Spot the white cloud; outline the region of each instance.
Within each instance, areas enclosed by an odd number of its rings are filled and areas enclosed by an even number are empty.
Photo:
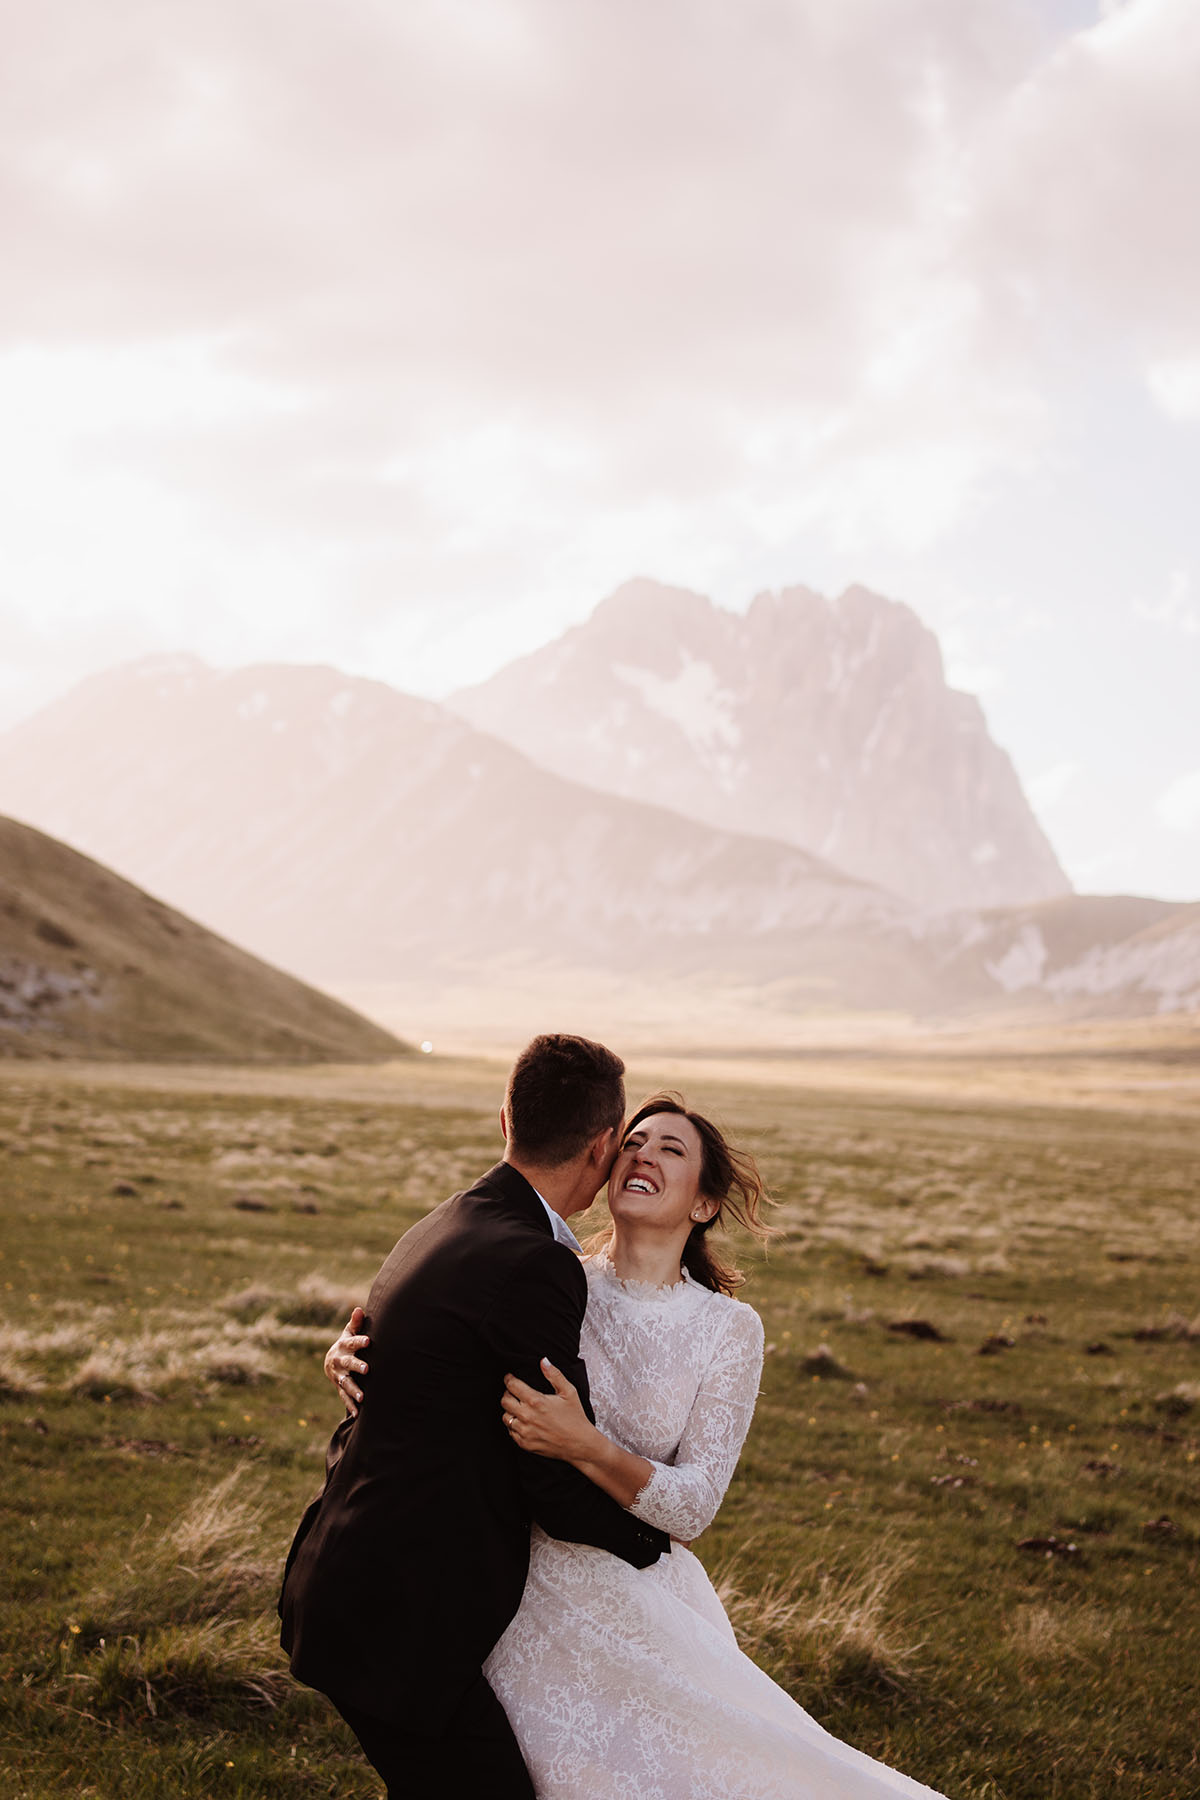
[[[1151,361],[1146,370],[1147,384],[1153,398],[1165,414],[1180,421],[1200,421],[1200,353],[1180,357]]]
[[[1139,597],[1133,601],[1134,616],[1149,623],[1160,625],[1186,636],[1200,636],[1200,608],[1192,596],[1193,584],[1187,570],[1175,569],[1170,572],[1165,591],[1158,600],[1149,600]]]
[[[1134,0],[1107,13],[1092,30],[1075,34],[1018,86],[995,121],[986,122],[979,146],[977,246],[979,265],[996,293],[1016,281],[1022,304],[1031,317],[1055,302],[1073,309],[1077,322],[1098,321],[1134,332],[1149,370],[1157,369],[1157,391],[1178,392],[1180,373],[1200,351],[1200,245],[1195,172],[1200,163],[1200,109],[1194,104],[1200,73],[1200,10],[1192,0]]]
[[[24,441],[61,442],[67,434],[94,441],[126,430],[179,432],[245,423],[249,417],[301,412],[305,403],[301,392],[238,367],[229,360],[229,345],[216,337],[193,336],[96,347],[83,344],[55,345],[21,343],[0,356],[0,418],[19,419]]]
[[[442,458],[445,440],[509,427],[544,440],[536,457],[555,462],[586,437],[591,468],[575,487],[575,505],[687,492],[702,502],[740,486],[746,506],[768,510],[804,485],[809,512],[848,544],[874,532],[905,547],[927,543],[955,517],[986,470],[1011,455],[1013,374],[972,379],[974,288],[954,267],[947,240],[961,207],[960,148],[978,113],[996,107],[1036,46],[1025,21],[983,0],[764,0],[698,12],[680,0],[637,11],[596,1],[498,0],[484,12],[439,0],[347,14],[304,3],[181,0],[167,29],[124,0],[89,27],[61,0],[50,0],[27,21],[4,110],[13,266],[0,324],[48,340],[219,335],[232,366],[319,396],[347,469]],[[752,455],[761,434],[804,445],[817,447],[767,471]],[[232,456],[223,482],[241,488],[247,473]],[[73,55],[60,52],[68,17]],[[111,79],[93,79],[101,53]]]
[[[94,17],[49,0],[26,19],[0,95],[12,265],[0,327],[44,343],[200,336],[221,345],[222,380],[303,390],[313,411],[308,463],[297,440],[270,472],[231,451],[185,469],[217,502],[239,506],[258,488],[273,512],[289,486],[306,534],[323,509],[370,508],[380,465],[410,471],[417,510],[446,486],[447,442],[466,444],[459,523],[480,542],[479,444],[513,433],[531,470],[575,465],[555,497],[567,532],[587,509],[733,500],[732,514],[772,532],[822,532],[844,550],[926,550],[980,505],[997,472],[1029,472],[1052,444],[1057,416],[1027,314],[1058,278],[1117,295],[1141,257],[1110,224],[1153,236],[1164,141],[1188,167],[1196,36],[1190,0],[1140,0],[1051,55],[1019,0],[751,0],[735,9],[497,0],[485,10],[441,0],[339,13],[304,0],[179,0],[166,27],[126,0]],[[1187,287],[1189,209],[1173,209],[1171,283],[1161,282],[1161,245],[1139,295]],[[1180,360],[1153,363],[1158,389],[1185,392]],[[446,508],[435,503],[424,528],[441,532]]]
[[[1189,834],[1200,830],[1200,768],[1178,777],[1161,793],[1155,805],[1155,812],[1161,823],[1174,832]]]

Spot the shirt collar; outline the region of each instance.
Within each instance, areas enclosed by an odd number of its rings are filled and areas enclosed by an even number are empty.
[[[580,1254],[582,1247],[567,1223],[559,1214],[552,1209],[540,1192],[534,1190],[545,1211],[551,1226],[555,1241]]]

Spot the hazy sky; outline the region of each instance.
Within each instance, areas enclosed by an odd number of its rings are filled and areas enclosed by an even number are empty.
[[[857,579],[910,603],[941,635],[952,679],[978,693],[1076,884],[1200,899],[1200,10],[1195,0],[268,0],[8,0],[0,94],[0,214],[8,260],[0,300],[0,723],[14,719],[91,669],[158,649],[190,648],[218,663],[319,659],[437,696],[556,634],[633,573],[690,585],[738,608],[760,589],[801,582],[832,592]]]

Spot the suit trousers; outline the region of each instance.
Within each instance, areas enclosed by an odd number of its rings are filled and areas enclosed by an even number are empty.
[[[535,1800],[535,1791],[510,1724],[492,1689],[481,1675],[455,1714],[445,1734],[431,1737],[405,1732],[382,1720],[335,1701],[339,1710],[357,1736],[365,1754],[385,1782],[388,1800]]]

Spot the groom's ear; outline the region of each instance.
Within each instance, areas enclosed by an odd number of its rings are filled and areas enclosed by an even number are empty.
[[[506,1144],[509,1142],[509,1124],[507,1110],[507,1102],[500,1108],[499,1115],[499,1121],[503,1139]]]
[[[593,1140],[590,1151],[590,1159],[596,1168],[607,1173],[615,1157],[620,1141],[620,1126],[612,1126]]]

